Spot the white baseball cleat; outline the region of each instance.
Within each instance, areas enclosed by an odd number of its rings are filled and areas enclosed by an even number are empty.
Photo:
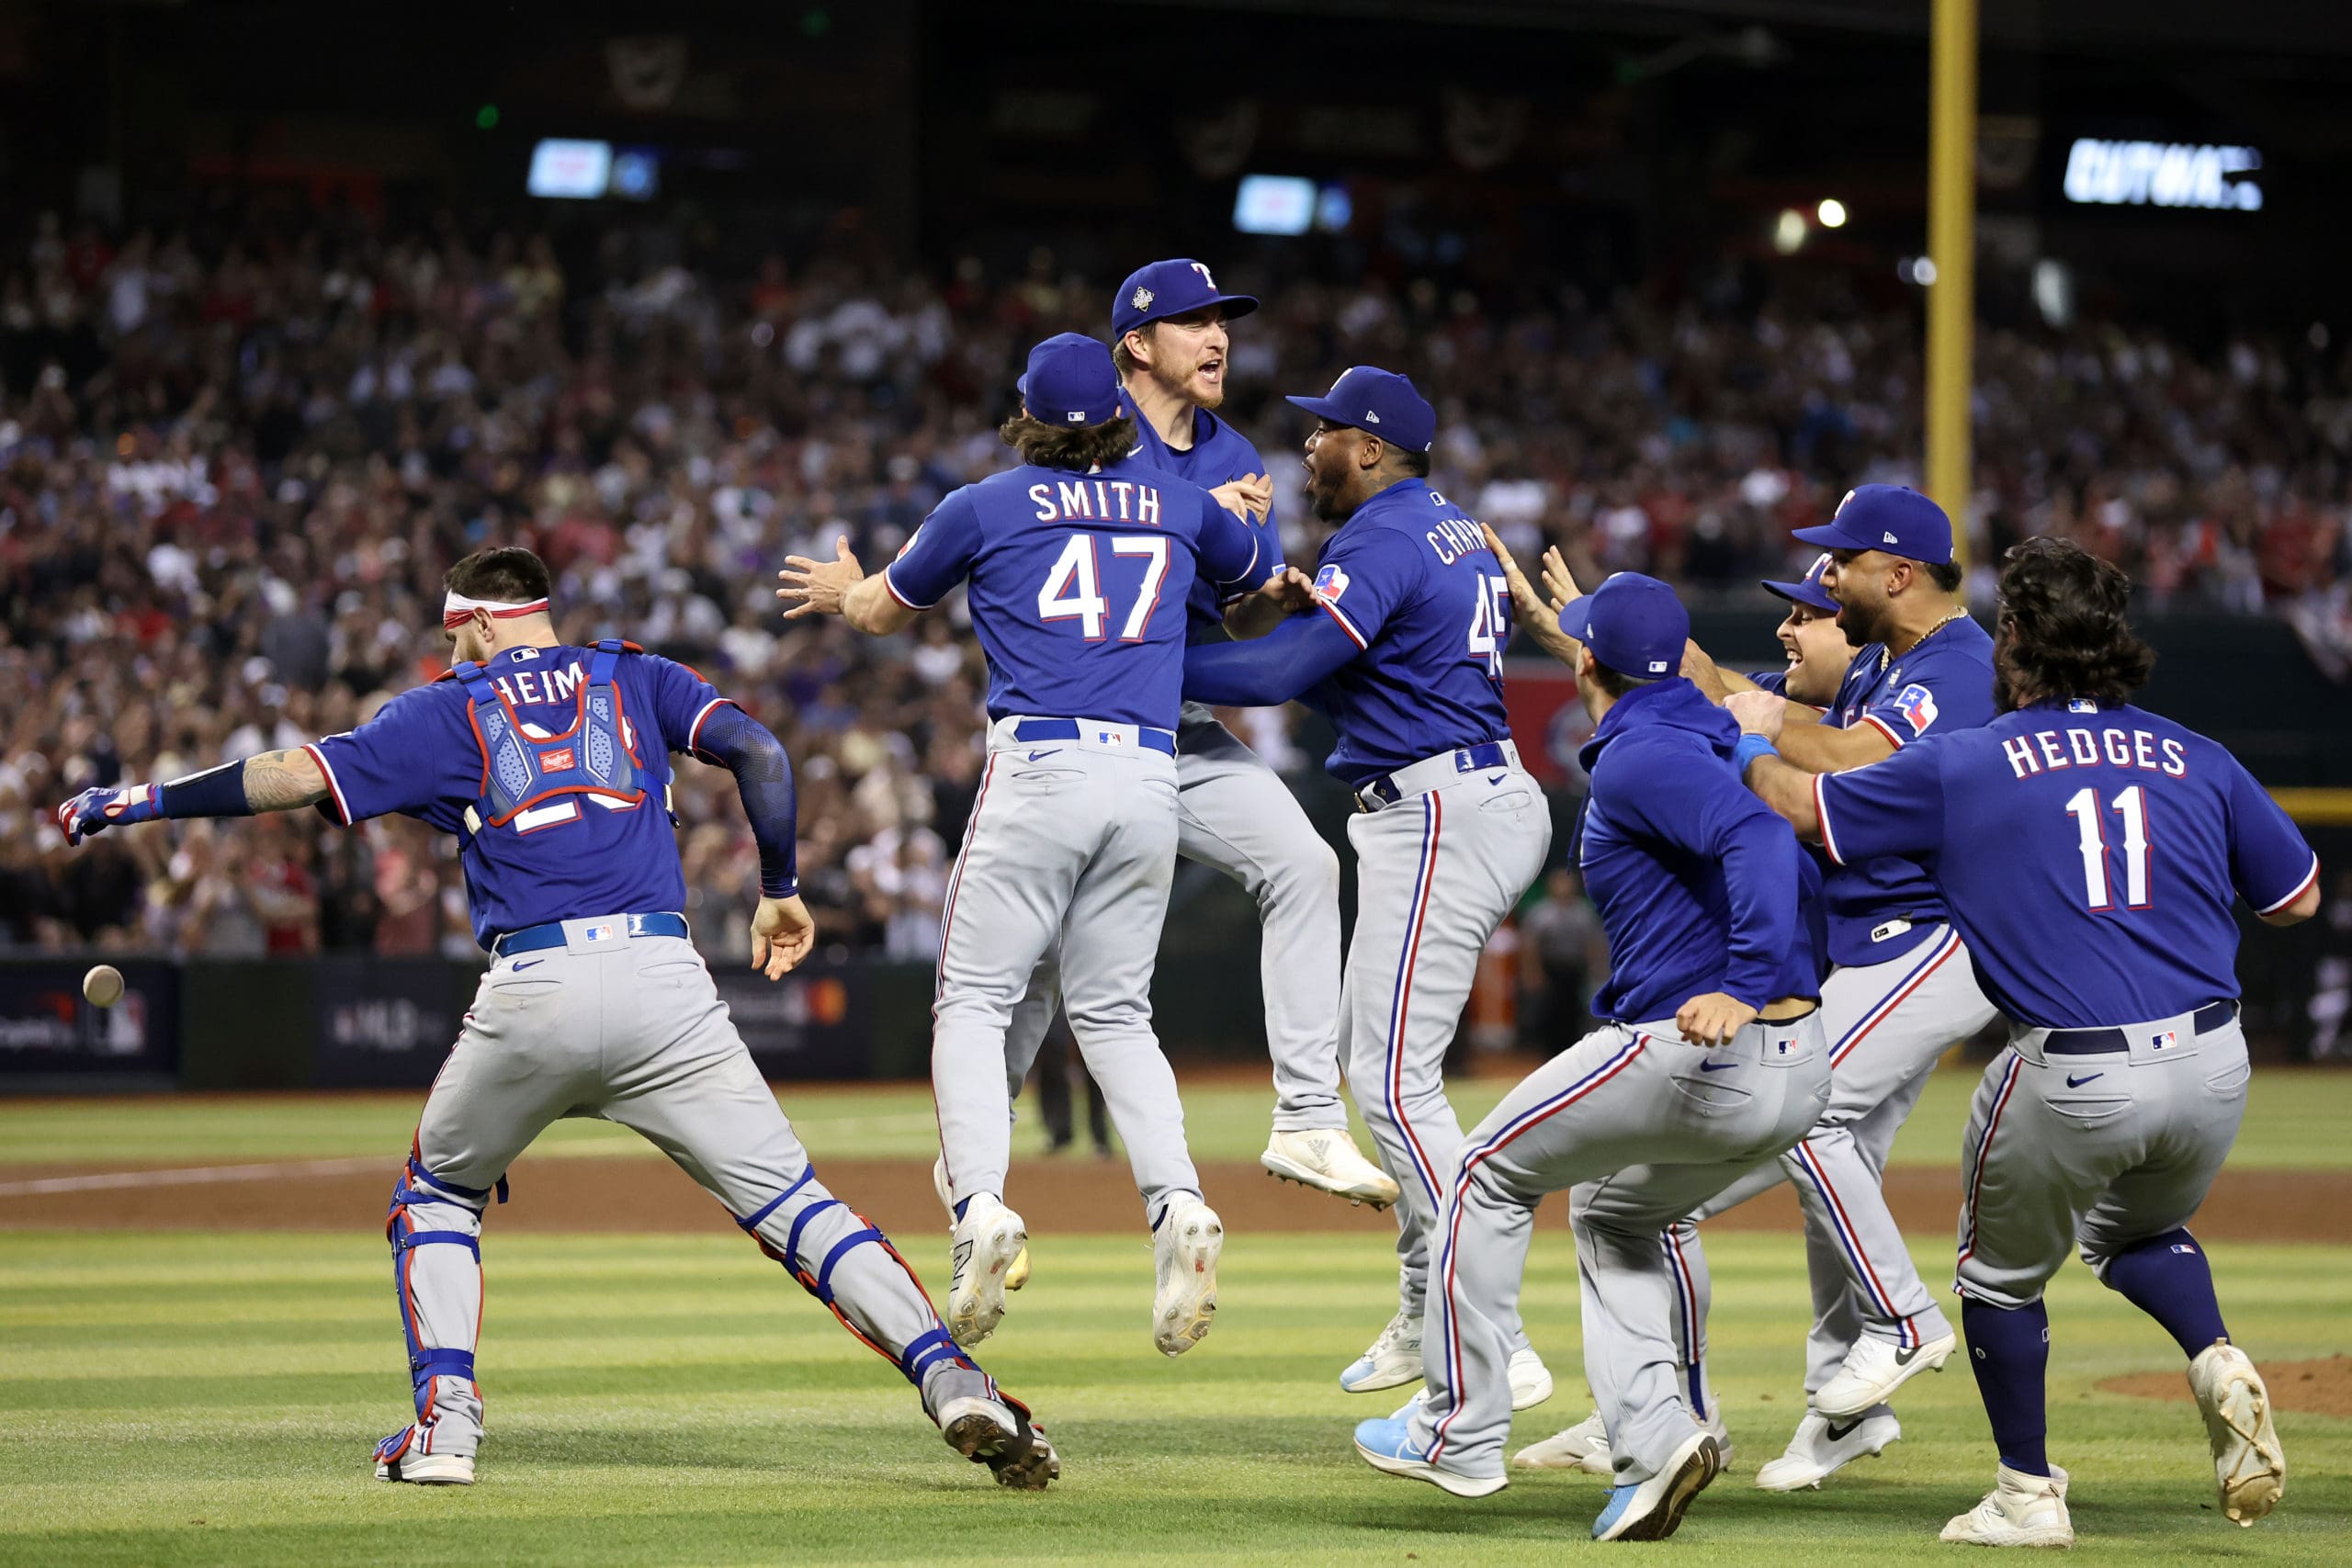
[[[1876,1456],[1902,1436],[1899,1422],[1891,1408],[1882,1405],[1856,1416],[1832,1419],[1808,1409],[1782,1455],[1760,1467],[1755,1483],[1763,1490],[1784,1493],[1809,1487],[1818,1489],[1825,1479],[1855,1460]]]
[[[1363,1156],[1347,1129],[1275,1130],[1260,1159],[1262,1167],[1273,1176],[1348,1199],[1351,1204],[1369,1203],[1383,1210],[1396,1202],[1401,1193],[1397,1182]]]
[[[1021,1252],[1006,1269],[1004,1275],[1004,1289],[1012,1292],[1020,1291],[1029,1279],[1031,1264],[1025,1244]],[[943,1155],[935,1158],[932,1172],[935,1193],[943,1208],[948,1212],[953,1224],[954,1201]]]
[[[1948,1333],[1934,1341],[1906,1348],[1867,1336],[1860,1337],[1831,1380],[1813,1397],[1812,1409],[1838,1421],[1853,1417],[1888,1402],[1894,1391],[1921,1371],[1939,1371],[1957,1348],[1957,1336]]]
[[[433,1454],[415,1451],[416,1427],[411,1426],[382,1439],[377,1447],[375,1476],[379,1481],[431,1485],[471,1485],[474,1481],[475,1460],[471,1455]]]
[[[985,1341],[996,1329],[1004,1313],[1005,1272],[1025,1248],[1026,1228],[1020,1215],[993,1197],[982,1193],[968,1200],[963,1219],[955,1225],[952,1237],[952,1265],[947,1319],[951,1338],[967,1348]]]
[[[2075,1540],[2065,1502],[2068,1473],[2054,1466],[2048,1477],[2021,1473],[2003,1464],[1997,1468],[1996,1487],[1974,1508],[1950,1520],[1939,1534],[1941,1541],[1995,1547],[2070,1548]]]
[[[1398,1311],[1364,1353],[1340,1374],[1340,1385],[1349,1393],[1374,1393],[1419,1381],[1423,1375],[1422,1344],[1424,1322],[1420,1317]]]
[[[2188,1371],[2189,1383],[2208,1428],[2222,1506],[2227,1517],[2244,1528],[2269,1513],[2281,1498],[2286,1467],[2265,1383],[2249,1358],[2227,1341],[2218,1341],[2196,1356]]]
[[[1596,1410],[1582,1422],[1517,1451],[1510,1463],[1517,1468],[1571,1470],[1606,1478],[1613,1475],[1613,1465],[1603,1417]]]
[[[1216,1271],[1223,1243],[1222,1220],[1204,1201],[1182,1193],[1169,1202],[1154,1238],[1158,1284],[1153,1309],[1153,1341],[1161,1353],[1173,1358],[1190,1349],[1209,1333],[1217,1304]]]
[[[1533,1407],[1549,1400],[1554,1390],[1554,1379],[1532,1345],[1514,1351],[1508,1363],[1508,1374],[1511,1396],[1511,1408],[1514,1412]]]

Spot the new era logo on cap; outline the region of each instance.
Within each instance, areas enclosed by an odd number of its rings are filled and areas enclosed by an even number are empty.
[[[1377,434],[1381,439],[1413,452],[1427,453],[1433,444],[1435,417],[1433,409],[1405,377],[1374,367],[1357,366],[1344,372],[1322,397],[1289,396],[1286,400],[1335,426],[1353,428]]]
[[[1861,552],[1880,550],[1921,562],[1940,565],[1953,560],[1953,541],[1951,519],[1932,500],[1905,486],[1868,483],[1846,492],[1828,524],[1794,532],[1796,540],[1826,549]]]

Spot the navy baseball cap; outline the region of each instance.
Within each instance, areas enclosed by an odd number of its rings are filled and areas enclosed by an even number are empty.
[[[1828,525],[1794,531],[1796,540],[1828,549],[1876,550],[1931,564],[1949,564],[1952,559],[1952,531],[1949,516],[1935,502],[1909,487],[1871,483],[1848,491]]]
[[[1638,679],[1654,680],[1679,674],[1690,632],[1690,618],[1672,588],[1661,581],[1635,572],[1620,572],[1604,581],[1595,591],[1570,604],[1560,615],[1561,630],[1582,642],[1604,667]]]
[[[1222,307],[1227,321],[1258,310],[1259,301],[1254,297],[1220,292],[1206,265],[1184,257],[1151,263],[1129,275],[1114,300],[1113,340],[1152,322],[1180,316],[1214,305]]]
[[[1061,333],[1039,343],[1029,353],[1025,373],[1016,384],[1031,417],[1056,427],[1092,426],[1107,423],[1120,412],[1120,384],[1107,346],[1099,341],[1078,333]]]
[[[1322,398],[1290,396],[1285,400],[1332,423],[1362,429],[1400,447],[1419,453],[1429,453],[1434,439],[1435,411],[1404,376],[1371,367],[1360,366],[1345,370]]]
[[[1794,581],[1766,580],[1760,584],[1766,591],[1786,601],[1824,612],[1836,613],[1839,607],[1822,587],[1822,581],[1834,558],[1826,552],[1817,557],[1801,579]]]

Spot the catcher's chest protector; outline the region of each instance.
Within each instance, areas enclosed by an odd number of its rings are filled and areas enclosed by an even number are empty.
[[[634,809],[646,796],[615,672],[618,659],[634,649],[616,639],[595,643],[585,678],[578,690],[574,722],[563,733],[542,739],[526,732],[507,698],[477,662],[459,665],[452,672],[467,690],[472,728],[484,761],[482,795],[468,815],[485,828],[509,828],[521,834],[578,818],[584,795],[605,809]]]

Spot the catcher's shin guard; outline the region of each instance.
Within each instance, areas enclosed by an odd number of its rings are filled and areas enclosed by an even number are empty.
[[[411,1431],[385,1439],[400,1450],[393,1456],[471,1455],[480,1442],[482,1404],[473,1368],[483,1296],[479,1242],[482,1209],[491,1191],[467,1188],[433,1177],[413,1152],[392,1196],[385,1228],[392,1250],[393,1276],[408,1351],[416,1417]]]

